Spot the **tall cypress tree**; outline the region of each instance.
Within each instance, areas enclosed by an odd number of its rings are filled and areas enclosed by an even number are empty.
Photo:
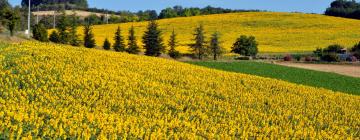
[[[84,46],[87,48],[92,48],[96,47],[94,36],[94,34],[92,32],[92,25],[90,24],[85,24],[84,27]]]
[[[219,40],[219,34],[220,33],[216,32],[213,34],[212,35],[210,43],[210,48],[212,56],[213,54],[213,59],[216,60],[217,60],[217,59],[223,52],[223,48],[221,46],[221,42]]]
[[[163,53],[165,49],[163,43],[163,41],[161,37],[161,32],[158,28],[158,24],[153,20],[151,21],[150,21],[148,25],[147,30],[144,35],[142,39],[143,39],[143,42],[145,50],[145,55],[152,56],[160,56],[162,51]]]
[[[199,59],[201,60],[205,54],[206,52],[206,44],[203,25],[201,24],[200,26],[195,29],[195,32],[194,37],[195,43],[191,45],[192,48],[194,53],[198,58]]]
[[[179,51],[176,50],[177,44],[178,43],[176,39],[176,35],[177,36],[174,30],[173,31],[170,37],[169,41],[169,45],[170,49],[168,53],[170,57],[174,58],[175,59],[179,58],[180,56],[180,55]]]
[[[141,51],[140,50],[137,44],[135,33],[134,27],[132,26],[129,31],[128,41],[128,45],[127,52],[131,54],[137,54]]]
[[[73,46],[80,46],[79,34],[78,36],[77,32],[78,22],[78,17],[76,15],[75,11],[73,11],[74,13],[71,17],[70,23],[69,36],[70,36],[69,43]]]
[[[57,26],[56,27],[58,32],[59,38],[59,43],[64,44],[68,44],[70,40],[70,35],[68,31],[68,29],[70,22],[67,16],[66,15],[65,10],[62,10],[61,13],[62,13],[59,17],[57,22]]]
[[[113,48],[116,50],[114,51],[121,52],[125,51],[125,45],[123,36],[121,35],[121,31],[120,27],[118,27],[116,32],[115,35],[114,39],[115,43],[114,42]]]

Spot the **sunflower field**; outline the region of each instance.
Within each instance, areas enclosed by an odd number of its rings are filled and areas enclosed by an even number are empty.
[[[272,79],[255,76],[219,71],[165,59],[119,53],[94,49],[76,48],[68,46],[33,42],[26,42],[18,44],[10,44],[0,43],[0,139],[151,139],[297,139],[360,139],[360,97],[318,88],[309,87]]]

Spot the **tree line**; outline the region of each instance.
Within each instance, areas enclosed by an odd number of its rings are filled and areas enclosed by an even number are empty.
[[[95,36],[92,30],[92,24],[90,23],[83,25],[84,31],[84,37],[81,41],[76,31],[79,25],[76,21],[77,21],[76,15],[72,15],[70,19],[64,12],[59,18],[59,24],[54,32],[52,32],[48,38],[47,31],[43,24],[40,23],[34,26],[33,31],[33,38],[37,40],[45,42],[50,41],[55,43],[66,44],[74,46],[79,46],[83,45],[87,48],[93,48],[97,47],[94,37]],[[166,54],[175,59],[181,58],[182,54],[177,49],[178,44],[176,30],[173,30],[166,45],[162,37],[162,32],[159,28],[159,26],[155,20],[150,20],[145,32],[141,39],[143,44],[144,54],[148,56],[153,56],[157,57]],[[211,55],[214,60],[217,60],[225,51],[222,46],[221,37],[220,39],[221,34],[217,32],[212,33],[210,39],[207,39],[204,27],[201,23],[199,26],[194,29],[193,38],[194,43],[190,44],[192,51],[193,57],[201,60]],[[115,32],[113,40],[114,44],[111,44],[107,37],[104,41],[101,47],[105,50],[110,50],[112,49],[117,52],[126,52],[132,54],[139,54],[141,50],[137,43],[137,39],[135,35],[135,30],[133,26],[128,30],[129,34],[127,38],[122,36],[122,30],[119,26]],[[257,48],[258,44],[253,36],[248,37],[242,35],[233,44],[231,52],[247,56],[255,56],[258,52]],[[127,39],[127,44],[125,44],[125,39]]]
[[[360,19],[360,3],[358,3],[354,0],[348,1],[350,0],[336,0],[332,2],[329,8],[326,9],[325,14],[325,15],[341,17],[349,18]]]
[[[105,9],[95,8],[89,8],[87,0],[31,0],[32,4],[31,8],[33,12],[34,11],[51,11],[56,10],[54,11],[71,10],[82,10],[90,12],[100,13],[112,15],[108,20],[108,22],[104,22],[105,17],[101,16],[92,15],[86,18],[90,18],[93,22],[92,24],[117,23],[144,21],[169,18],[180,17],[185,17],[202,15],[217,14],[239,12],[248,12],[261,11],[259,10],[235,10],[217,7],[207,6],[203,8],[192,7],[190,8],[184,8],[180,6],[169,7],[164,9],[159,13],[154,10],[141,10],[137,12],[123,11],[114,11]],[[46,28],[51,28],[53,18],[52,16],[43,16],[41,22],[45,25],[51,25]],[[21,4],[22,8],[28,7],[28,0],[22,0]],[[51,24],[46,24],[46,22],[51,23]]]

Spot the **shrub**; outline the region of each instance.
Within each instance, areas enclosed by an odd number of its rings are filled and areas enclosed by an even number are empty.
[[[354,62],[358,61],[357,57],[353,56],[351,56],[347,58],[346,61],[353,62]]]
[[[340,60],[339,56],[335,53],[326,53],[328,54],[324,54],[321,58],[322,61],[333,62],[340,62]]]
[[[38,24],[34,25],[33,30],[33,38],[36,40],[43,42],[47,42],[48,40],[48,34],[46,29],[43,24],[39,23],[41,24]]]
[[[298,61],[300,61],[302,57],[302,55],[298,54],[294,54],[292,57]]]
[[[171,58],[177,59],[182,57],[181,53],[178,51],[172,51],[168,53]]]
[[[336,44],[332,45],[331,45],[324,49],[323,50],[324,53],[340,53],[343,51],[341,50],[345,48],[344,47],[340,45]]]
[[[351,52],[353,53],[353,57],[354,56],[358,59],[360,59],[360,41],[359,43],[354,45],[354,46],[351,50]]]
[[[55,31],[54,31],[50,34],[49,39],[50,41],[55,43],[59,43],[59,36],[57,32]]]
[[[292,56],[291,55],[287,55],[282,59],[285,61],[292,61]]]
[[[255,37],[251,36],[248,37],[243,35],[239,37],[233,45],[231,49],[232,49],[231,52],[246,56],[256,56],[258,52],[258,43],[256,41]]]

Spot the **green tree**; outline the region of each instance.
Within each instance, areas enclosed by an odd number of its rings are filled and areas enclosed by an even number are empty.
[[[195,29],[195,32],[194,37],[195,43],[190,45],[193,50],[193,52],[200,60],[203,59],[204,55],[205,55],[207,50],[206,47],[207,47],[206,45],[204,29],[202,24],[200,24],[200,26]]]
[[[62,10],[61,13],[62,14],[58,17],[56,29],[57,29],[59,37],[59,43],[64,44],[69,44],[70,40],[70,34],[68,30],[70,23],[70,21],[66,15],[65,10]]]
[[[221,56],[223,52],[223,47],[222,49],[221,42],[219,40],[219,34],[220,33],[217,32],[213,33],[211,38],[210,45],[211,54],[213,55],[213,59],[216,60],[217,60],[219,56]]]
[[[1,19],[2,19],[1,21],[7,28],[10,32],[10,35],[13,36],[15,31],[16,26],[19,24],[20,20],[20,13],[19,11],[15,9],[6,8],[1,11],[2,15],[1,13]]]
[[[246,56],[256,56],[258,52],[258,44],[254,36],[250,36],[248,37],[244,35],[243,35],[239,37],[233,45],[231,49],[232,49],[231,52]]]
[[[94,38],[94,34],[92,32],[92,25],[90,24],[85,24],[84,27],[84,46],[87,48],[92,48],[96,47],[95,39]]]
[[[79,46],[81,45],[80,41],[79,36],[77,33],[78,23],[79,19],[76,15],[75,11],[73,11],[74,13],[71,17],[70,21],[69,36],[70,39],[69,40],[70,45],[75,46]]]
[[[125,45],[123,36],[121,35],[121,31],[120,27],[118,27],[115,33],[115,35],[114,39],[115,43],[114,42],[113,48],[116,50],[114,51],[120,52],[124,52],[125,50]]]
[[[61,42],[59,40],[59,36],[57,32],[56,31],[52,31],[52,32],[49,37],[49,40],[52,42],[57,43]]]
[[[109,38],[106,38],[103,45],[103,49],[108,50],[112,49],[111,48],[111,44],[108,39]]]
[[[8,1],[9,0],[0,0],[0,11],[5,10],[3,9],[11,8],[11,6]]]
[[[151,21],[150,21],[147,27],[147,30],[144,35],[142,39],[144,45],[145,51],[145,55],[152,56],[156,56],[156,57],[161,55],[161,52],[164,52],[165,48],[163,44],[163,41],[161,37],[161,32],[158,28],[158,24],[153,20]]]
[[[180,52],[176,50],[177,44],[178,43],[176,39],[176,35],[177,36],[174,30],[173,30],[169,40],[169,45],[170,49],[168,53],[170,57],[171,57],[175,59],[179,58],[181,56]]]
[[[172,8],[168,7],[170,8],[167,8],[161,11],[159,17],[160,19],[169,18],[177,17],[178,16],[176,11]]]
[[[351,51],[356,58],[357,56],[357,59],[360,59],[360,41],[359,43],[354,45],[354,46],[351,50]]]
[[[48,40],[48,33],[46,29],[43,24],[40,23],[33,26],[33,38],[36,40],[43,42],[47,42]]]
[[[135,33],[134,27],[132,26],[129,31],[128,41],[128,45],[127,52],[131,54],[138,54],[140,52],[140,48],[138,47],[136,38]]]

